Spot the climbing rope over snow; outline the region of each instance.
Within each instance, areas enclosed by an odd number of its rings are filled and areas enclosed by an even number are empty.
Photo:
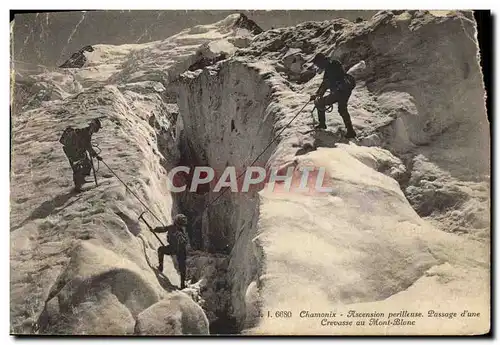
[[[273,143],[283,132],[298,116],[302,111],[310,102],[310,99],[297,113],[280,131],[268,144],[258,156],[254,159],[250,165],[251,166],[257,162],[258,160]],[[218,200],[229,188],[230,187],[226,187],[215,199],[208,203],[206,207],[204,208],[206,209]],[[246,173],[244,172],[243,172],[238,175],[236,180],[238,180]]]
[[[266,151],[279,137],[283,133],[285,129],[289,127],[290,125],[298,116],[305,108],[311,101],[310,99],[296,114],[274,137],[267,145],[262,151],[250,164],[251,167]],[[226,191],[230,189],[227,187],[221,191],[221,193],[206,205],[203,211],[192,223],[193,224],[202,218],[203,212],[209,208],[212,205],[219,199],[223,196]],[[244,171],[237,176],[236,180],[238,181],[245,173]]]
[[[111,169],[103,159],[102,162],[110,171],[125,187],[146,209],[162,226],[165,226],[158,216],[141,200],[137,194],[133,192],[123,180],[115,173],[113,169]]]
[[[283,133],[305,108],[311,101],[309,100],[293,117],[274,137],[267,145],[257,157],[251,162],[250,166],[252,166],[267,150],[279,137]],[[165,226],[158,216],[143,202],[135,192],[131,190],[128,186],[114,171],[103,159],[102,162],[110,171],[125,187],[145,208],[159,223]],[[220,199],[229,188],[227,186],[220,194],[206,205],[204,209],[205,210],[215,203],[219,199]],[[196,218],[193,224],[202,218],[203,212]],[[236,177],[238,181],[246,172],[242,172],[241,174]],[[96,147],[100,153],[101,150],[97,144],[92,147]]]

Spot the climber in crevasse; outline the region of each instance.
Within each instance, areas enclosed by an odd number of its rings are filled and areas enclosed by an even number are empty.
[[[76,192],[80,192],[82,186],[86,181],[84,177],[90,175],[92,164],[90,160],[95,157],[99,160],[103,159],[93,150],[91,140],[92,134],[98,132],[102,126],[100,120],[96,118],[91,121],[88,127],[82,128],[74,128],[70,126],[65,129],[59,141],[63,146],[63,150],[68,159],[73,172],[73,179]]]
[[[354,77],[346,73],[341,63],[337,60],[328,58],[322,53],[318,53],[312,61],[320,70],[324,70],[323,80],[316,94],[312,95],[310,99],[315,101],[316,108],[318,113],[318,118],[319,124],[316,128],[326,129],[325,116],[326,107],[336,103],[338,104],[338,111],[344,122],[347,131],[345,136],[348,138],[355,138],[356,136],[347,107],[348,101],[356,84]],[[330,93],[326,96],[323,96],[327,89],[330,89]]]
[[[158,233],[162,233],[167,232],[167,240],[169,244],[166,246],[160,246],[158,249],[158,259],[159,263],[158,270],[162,273],[163,267],[164,255],[176,255],[181,281],[180,288],[185,289],[186,269],[187,250],[190,247],[188,238],[186,234],[185,228],[187,224],[187,217],[182,214],[177,214],[174,218],[173,224],[165,227],[157,227],[153,229],[153,232]]]

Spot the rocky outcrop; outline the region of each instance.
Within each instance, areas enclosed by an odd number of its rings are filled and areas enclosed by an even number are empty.
[[[252,34],[257,35],[263,32],[264,30],[258,26],[255,22],[249,19],[245,14],[241,13],[240,13],[238,18],[234,24],[234,27],[236,27],[249,30]]]
[[[214,65],[214,64],[227,58],[227,54],[223,52],[223,53],[220,54],[212,58],[209,58],[202,56],[194,63],[190,66],[188,68],[189,71],[194,71],[198,69],[202,69],[208,66]]]
[[[130,261],[119,257],[110,250],[84,242],[73,251],[71,260],[50,291],[44,309],[37,322],[37,332],[44,334],[85,334],[89,335],[112,334],[132,334],[135,320],[140,312],[158,301],[165,293],[155,280],[141,272],[140,268]],[[99,321],[96,315],[106,315],[106,322]]]
[[[87,62],[87,58],[85,56],[85,52],[94,52],[94,48],[90,45],[87,45],[74,54],[66,61],[61,65],[60,64],[59,68],[79,68],[83,67],[86,63]]]
[[[135,335],[152,336],[190,335],[209,335],[209,324],[207,318],[200,306],[195,303],[192,299],[185,294],[181,293],[170,294],[169,297],[155,304],[143,311],[138,315],[137,322],[135,326]]]

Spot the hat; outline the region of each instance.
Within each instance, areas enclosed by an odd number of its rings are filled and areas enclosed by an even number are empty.
[[[91,120],[90,124],[95,124],[97,127],[97,129],[103,128],[102,127],[100,120],[97,118],[95,118]]]

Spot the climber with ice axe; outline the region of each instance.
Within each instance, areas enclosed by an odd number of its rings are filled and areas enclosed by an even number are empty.
[[[157,250],[159,263],[158,270],[162,273],[163,267],[164,255],[176,255],[179,269],[181,283],[180,288],[185,289],[187,251],[189,246],[189,242],[185,230],[187,223],[187,217],[182,214],[178,214],[174,217],[174,221],[172,225],[152,228],[144,218],[144,211],[139,217],[154,234],[162,245]],[[165,246],[156,233],[164,233],[167,233],[168,246]]]
[[[93,134],[98,132],[102,126],[99,119],[95,118],[90,123],[88,127],[82,128],[74,128],[70,125],[65,129],[60,138],[59,141],[63,146],[63,150],[68,159],[73,172],[74,190],[77,192],[81,192],[82,185],[87,182],[84,176],[89,176],[92,169],[94,173],[94,180],[97,187],[97,180],[95,171],[92,160],[95,157],[98,161],[102,161],[102,158],[97,154],[93,148],[91,140]]]
[[[341,63],[337,60],[333,59],[329,59],[322,53],[318,53],[312,61],[320,70],[324,70],[324,76],[321,84],[315,95],[311,96],[310,100],[314,100],[318,115],[319,124],[316,128],[321,129],[327,129],[325,118],[326,107],[338,102],[338,111],[344,122],[347,131],[346,138],[355,138],[356,136],[347,107],[348,101],[356,84],[354,77],[346,73]],[[330,92],[327,96],[323,96],[329,88]]]

